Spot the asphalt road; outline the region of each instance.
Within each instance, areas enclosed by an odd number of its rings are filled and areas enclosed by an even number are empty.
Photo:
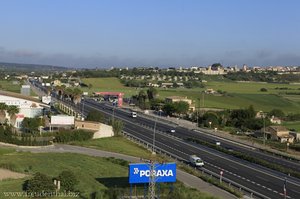
[[[155,141],[155,146],[171,153],[175,154],[183,159],[187,160],[189,155],[196,154],[202,158],[205,162],[205,169],[218,173],[222,170],[224,171],[224,177],[255,191],[263,195],[264,198],[283,198],[283,189],[284,179],[287,179],[286,189],[287,188],[287,198],[300,198],[300,180],[296,178],[263,167],[234,157],[204,146],[190,143],[185,141],[184,138],[191,137],[211,142],[215,142],[214,138],[209,137],[202,132],[195,132],[181,127],[171,126],[159,120],[142,117],[139,114],[137,118],[131,118],[130,113],[116,108],[108,107],[105,105],[89,100],[85,100],[82,104],[85,108],[77,106],[79,110],[84,110],[85,115],[91,110],[95,109],[105,113],[109,117],[113,116],[123,121],[125,125],[124,130],[129,133],[149,143],[153,143],[154,132],[153,127],[156,126]],[[263,158],[274,164],[284,165],[295,170],[299,170],[299,163],[294,161],[287,160],[257,151],[238,146],[232,143],[223,140],[221,145],[229,147],[233,150],[238,150],[253,156]],[[173,135],[167,134],[168,130],[176,128],[176,133]]]
[[[122,154],[94,149],[78,146],[59,144],[55,144],[54,146],[46,147],[18,147],[17,148],[18,151],[29,151],[33,153],[73,153],[80,154],[97,157],[112,157],[125,160],[133,163],[137,162],[141,162],[141,159],[137,157]],[[225,199],[236,199],[235,196],[219,188],[211,185],[192,175],[180,170],[177,170],[177,179],[182,182],[188,186],[195,188],[202,192],[206,192],[220,198]]]
[[[265,198],[283,198],[283,189],[284,179],[287,178],[287,198],[300,198],[300,180],[286,175],[234,157],[207,147],[187,142],[182,139],[170,135],[165,132],[175,127],[176,131],[175,136],[185,137],[183,136],[198,136],[202,134],[195,132],[180,127],[172,126],[162,123],[156,120],[155,146],[175,154],[183,159],[187,160],[189,155],[196,154],[202,158],[205,162],[205,168],[218,174],[222,169],[224,172],[224,177],[229,179],[253,190],[265,196]],[[149,127],[155,127],[155,121],[140,116],[139,114],[137,118],[131,118],[129,113],[124,111],[91,101],[85,101],[84,104],[86,113],[93,109],[96,109],[107,114],[108,117],[112,115],[116,118],[123,120],[125,125],[124,130],[129,133],[151,143],[153,142],[153,134],[154,130]],[[285,161],[289,164],[295,164],[295,162],[290,162],[286,160],[280,159],[278,161]]]

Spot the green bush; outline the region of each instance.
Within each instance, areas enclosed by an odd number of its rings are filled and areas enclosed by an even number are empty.
[[[11,128],[9,127],[4,126],[0,126],[0,141],[3,142],[17,145],[28,146],[43,146],[51,144],[51,142],[50,144],[51,139],[39,139],[39,137],[34,137],[30,134],[24,133],[20,135],[22,136],[18,136],[13,133]]]
[[[92,139],[94,132],[81,130],[63,130],[56,133],[54,133],[54,138],[55,136],[54,142],[63,143],[65,143],[73,141],[84,141]]]

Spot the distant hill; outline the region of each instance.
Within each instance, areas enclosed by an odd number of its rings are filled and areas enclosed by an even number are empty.
[[[10,63],[0,62],[0,71],[20,71],[29,72],[34,71],[36,72],[41,71],[45,72],[49,71],[62,71],[69,70],[72,68],[68,68],[59,66],[46,65],[38,64],[30,64],[14,63]]]

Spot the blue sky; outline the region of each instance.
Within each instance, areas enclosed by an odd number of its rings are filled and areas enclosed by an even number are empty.
[[[166,67],[171,66],[204,66],[220,61],[224,66],[246,64],[250,66],[257,65],[300,65],[300,0],[294,0],[25,0],[0,0],[0,62],[36,63],[41,64],[59,65],[71,67],[152,66]]]

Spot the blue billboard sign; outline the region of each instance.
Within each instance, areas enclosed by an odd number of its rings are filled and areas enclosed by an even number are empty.
[[[144,163],[136,163],[134,164],[129,164],[129,183],[149,183],[150,181],[150,164]],[[166,163],[164,164],[155,164],[155,182],[176,182],[176,163]]]

